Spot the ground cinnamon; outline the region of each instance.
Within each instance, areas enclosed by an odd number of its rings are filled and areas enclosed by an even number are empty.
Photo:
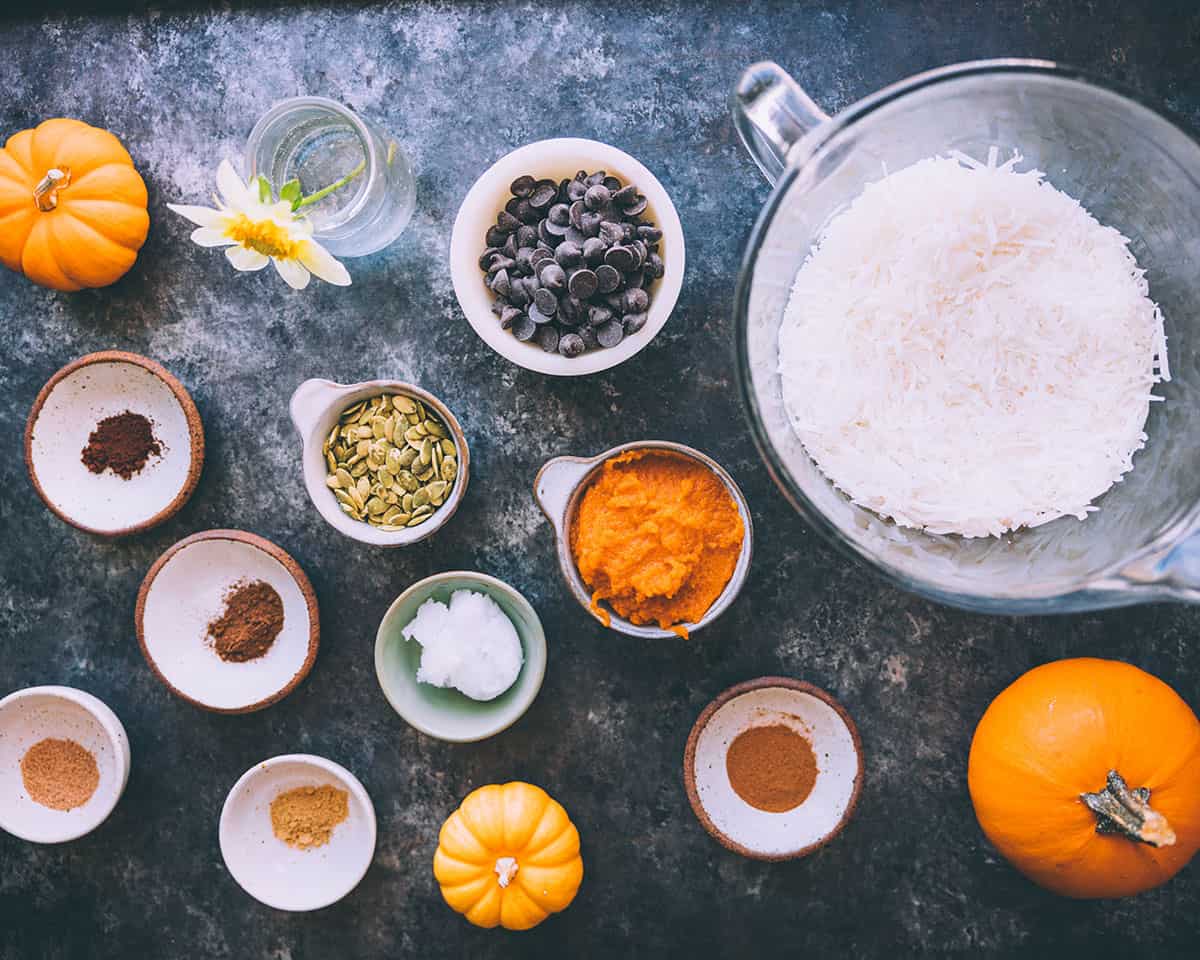
[[[737,736],[730,745],[726,757],[726,767],[731,786],[741,799],[757,809],[778,813],[793,809],[807,798],[815,785],[818,769],[814,752],[808,739],[786,724],[750,727]]]
[[[98,767],[93,754],[76,742],[68,739],[46,738],[32,745],[20,761],[22,780],[30,799],[44,806],[61,811],[67,811],[81,806],[89,800],[98,786],[100,777]]]
[[[151,422],[146,416],[128,411],[102,419],[90,435],[87,446],[81,451],[81,460],[90,471],[97,474],[109,469],[123,479],[128,480],[143,469],[151,455],[160,456],[162,452],[161,444],[154,436]]]
[[[298,787],[279,794],[270,802],[270,814],[273,831],[276,837],[290,846],[300,849],[321,846],[329,842],[334,828],[348,818],[348,791],[328,785]]]
[[[284,618],[283,603],[277,591],[269,584],[262,581],[242,581],[233,585],[225,596],[225,609],[221,616],[208,624],[207,631],[216,653],[226,662],[244,662],[257,659],[267,653],[282,630]]]

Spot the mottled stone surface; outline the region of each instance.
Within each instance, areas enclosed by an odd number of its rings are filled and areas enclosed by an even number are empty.
[[[692,3],[652,3],[199,7],[182,6],[6,20],[0,30],[0,133],[66,113],[115,130],[149,181],[153,230],[133,273],[110,290],[64,296],[0,275],[0,672],[0,693],[41,682],[75,684],[102,696],[126,722],[135,761],[127,792],[113,817],[91,836],[63,847],[37,847],[0,835],[0,958],[349,957],[882,956],[920,953],[1194,957],[1200,949],[1200,872],[1193,866],[1165,888],[1117,905],[1069,902],[1040,891],[1015,873],[980,836],[964,781],[971,730],[990,698],[1030,665],[1083,653],[1129,659],[1168,680],[1193,706],[1200,702],[1199,613],[1174,605],[1058,619],[988,619],[908,597],[830,549],[797,519],[770,481],[746,433],[731,362],[731,300],[741,248],[768,190],[736,142],[724,99],[741,66],[767,56],[784,64],[831,110],[919,69],[974,57],[1012,54],[1062,58],[1132,84],[1193,123],[1200,121],[1199,16],[1189,2]],[[552,380],[511,367],[478,341],[459,314],[444,262],[455,209],[478,172],[513,146],[552,135],[592,136],[624,147],[654,170],[674,197],[688,236],[688,270],[679,309],[656,343],[617,370],[587,379]],[[742,484],[753,506],[758,543],[749,588],[720,624],[691,642],[643,644],[603,631],[573,603],[557,577],[550,534],[529,493],[542,460],[649,436],[685,441],[714,454]],[[378,120],[400,138],[419,172],[419,207],[411,229],[391,250],[351,264],[354,287],[290,293],[271,272],[235,276],[218,254],[195,249],[165,202],[205,198],[219,158],[238,155],[253,120],[277,98],[325,93]],[[136,648],[132,616],[137,585],[157,554],[184,534],[212,527],[242,527],[276,540],[303,564],[320,594],[323,648],[310,678],[285,701],[255,716],[213,716],[183,704],[154,679]],[[21,431],[36,390],[62,363],[110,346],[144,352],[165,363],[192,391],[207,426],[208,460],[198,493],[174,521],[128,542],[103,543],[57,522],[34,497],[19,458]],[[805,678],[836,693],[859,721],[869,771],[857,816],[840,839],[811,859],[777,866],[744,861],[718,847],[691,816],[679,774],[685,737],[701,707],[730,683],[774,672]],[[434,541],[397,553],[363,548],[321,522],[301,487],[285,398],[310,375],[352,381],[380,375],[407,377],[442,396],[471,436],[474,474],[465,507]],[[378,621],[395,594],[419,577],[448,568],[482,569],[514,583],[540,611],[550,642],[549,670],[538,702],[514,728],[484,744],[451,747],[414,732],[390,710],[375,682],[371,650]],[[362,885],[342,903],[313,915],[280,915],[248,898],[223,869],[216,823],[227,789],[254,761],[293,750],[320,753],[351,767],[373,795],[380,823],[376,858]],[[541,783],[565,804],[583,833],[586,882],[569,912],[520,937],[471,929],[441,903],[429,866],[441,820],[473,786],[514,777]]]

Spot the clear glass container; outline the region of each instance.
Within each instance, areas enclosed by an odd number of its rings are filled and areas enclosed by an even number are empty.
[[[277,192],[289,180],[299,179],[304,196],[316,193],[350,176],[354,178],[303,210],[314,225],[314,237],[331,253],[340,257],[358,257],[378,251],[397,239],[409,223],[415,206],[415,181],[408,159],[392,136],[331,99],[317,97],[299,97],[276,103],[255,125],[247,142],[245,163],[248,180],[263,174]]]
[[[740,274],[735,320],[739,377],[755,440],[778,486],[809,524],[907,589],[962,607],[994,613],[1066,612],[1161,599],[1200,601],[1200,251],[1200,144],[1174,122],[1130,93],[1045,61],[1004,60],[969,63],[925,73],[885,89],[830,119],[776,64],[760,63],[746,70],[731,99],[736,123],[748,149],[775,188],[753,231]],[[1004,159],[1015,148],[1057,188],[1077,199],[1101,222],[1126,235],[1165,317],[1172,380],[1155,388],[1166,402],[1151,404],[1146,447],[1134,457],[1134,470],[1096,501],[1100,509],[1083,522],[1069,516],[997,539],[931,535],[886,521],[848,501],[818,470],[791,428],[782,399],[778,363],[778,334],[794,277],[826,223],[873,180],[927,157],[955,149],[983,160],[993,145]]]

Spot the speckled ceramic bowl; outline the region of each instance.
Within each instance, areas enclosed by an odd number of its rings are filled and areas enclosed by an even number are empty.
[[[694,459],[714,472],[730,492],[744,524],[744,535],[740,555],[729,581],[722,592],[699,621],[682,625],[692,634],[715,621],[732,603],[742,588],[749,572],[753,549],[753,524],[747,501],[733,478],[713,459],[689,446],[666,441],[647,440],[627,443],[589,458],[567,456],[555,458],[543,465],[536,478],[534,486],[535,499],[555,530],[560,571],[573,596],[592,617],[604,625],[604,618],[591,606],[591,592],[581,577],[571,551],[570,532],[584,492],[606,460],[630,450],[659,450]],[[632,636],[653,639],[678,637],[676,633],[655,626],[635,625],[606,607],[610,629]]]
[[[842,705],[824,691],[808,683],[784,677],[762,677],[727,688],[702,711],[689,736],[685,750],[683,775],[690,804],[704,828],[726,848],[748,858],[773,861],[802,858],[828,844],[841,832],[854,813],[862,786],[863,758],[857,728]],[[762,811],[743,800],[733,789],[726,768],[726,755],[733,740],[748,728],[780,724],[792,728],[811,743],[819,771],[811,793],[798,806],[781,813]]]
[[[375,665],[380,687],[393,708],[412,726],[433,737],[452,742],[479,741],[503,731],[522,716],[535,699],[543,681],[547,657],[546,640],[540,619],[524,596],[504,582],[484,574],[465,571],[452,571],[431,576],[412,585],[394,601],[378,627],[375,651]],[[421,644],[405,639],[401,631],[413,618],[421,604],[432,597],[446,604],[454,591],[463,589],[483,593],[492,598],[511,620],[520,640],[525,659],[517,679],[509,689],[491,701],[475,701],[454,689],[431,686],[415,680],[421,657]]]
[[[383,379],[345,385],[322,379],[311,379],[302,383],[292,395],[290,403],[291,418],[302,440],[301,466],[306,489],[314,505],[324,520],[344,535],[366,544],[389,547],[407,546],[430,537],[451,519],[465,495],[469,480],[470,455],[466,437],[457,419],[447,406],[429,392],[403,381]],[[385,531],[348,516],[326,484],[328,469],[323,453],[324,442],[343,411],[359,401],[384,393],[402,394],[419,400],[439,417],[449,431],[456,448],[459,467],[456,481],[445,501],[424,524],[401,531]]]
[[[278,546],[254,534],[233,530],[208,530],[185,538],[166,550],[145,575],[135,605],[135,627],[143,655],[156,676],[176,695],[199,708],[222,713],[245,713],[265,709],[293,691],[313,667],[318,650],[320,633],[317,601],[311,583],[293,558]],[[238,581],[268,582],[280,596],[284,610],[283,628],[269,649],[260,658],[244,662],[225,662],[213,649],[207,638],[209,623],[223,612],[225,595]]]
[[[471,327],[492,349],[513,363],[532,371],[559,376],[578,376],[603,371],[621,363],[638,353],[657,335],[671,315],[680,293],[685,267],[684,234],[677,212],[664,187],[644,165],[618,148],[596,141],[577,138],[558,138],[527,144],[508,153],[484,172],[469,191],[456,216],[450,247],[450,269],[457,299]],[[494,298],[477,263],[486,245],[483,237],[511,196],[510,183],[522,174],[559,180],[573,177],[580,168],[593,172],[602,168],[627,183],[633,183],[648,200],[646,215],[664,232],[659,251],[664,261],[664,275],[651,289],[651,302],[645,327],[612,348],[593,350],[572,359],[543,351],[536,343],[519,341],[501,326],[491,308]]]
[[[168,520],[182,508],[197,487],[204,460],[205,444],[200,416],[192,399],[181,383],[157,362],[136,354],[119,351],[106,351],[85,356],[60,369],[39,392],[28,418],[24,441],[25,461],[36,492],[53,513],[75,527],[107,538],[139,533]],[[81,454],[100,419],[130,411],[147,417],[162,448],[162,456],[152,456],[143,469],[126,480],[108,470],[94,474],[83,464]]]
[[[221,813],[218,832],[222,857],[231,875],[246,892],[267,906],[286,911],[308,911],[328,906],[349,894],[363,878],[372,860],[378,835],[374,806],[362,783],[346,768],[322,757],[302,753],[274,757],[250,768],[230,790]],[[269,807],[275,797],[294,788],[327,785],[347,791],[348,817],[334,828],[328,844],[296,850],[274,836]]]
[[[40,686],[17,691],[0,700],[0,828],[24,840],[41,843],[58,843],[75,839],[95,829],[111,814],[123,793],[129,776],[131,757],[126,730],[112,710],[95,696],[74,688],[59,686]],[[51,808],[34,801],[25,790],[20,763],[29,748],[46,738],[71,739],[90,752],[95,759],[100,779],[94,793],[82,806],[66,811]]]

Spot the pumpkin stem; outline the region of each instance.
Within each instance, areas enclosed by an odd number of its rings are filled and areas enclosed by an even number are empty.
[[[1144,787],[1131,790],[1117,771],[1111,770],[1107,773],[1105,789],[1094,793],[1086,792],[1081,794],[1081,801],[1097,815],[1097,832],[1103,834],[1121,834],[1131,839],[1157,847],[1170,846],[1176,842],[1176,834],[1164,816],[1149,806],[1150,790]]]
[[[35,187],[33,198],[37,209],[44,212],[49,212],[56,208],[58,201],[58,191],[67,187],[70,183],[71,173],[69,167],[51,168]]]
[[[506,888],[518,871],[519,867],[515,858],[507,856],[497,858],[494,868],[497,875],[499,884],[502,888]]]

